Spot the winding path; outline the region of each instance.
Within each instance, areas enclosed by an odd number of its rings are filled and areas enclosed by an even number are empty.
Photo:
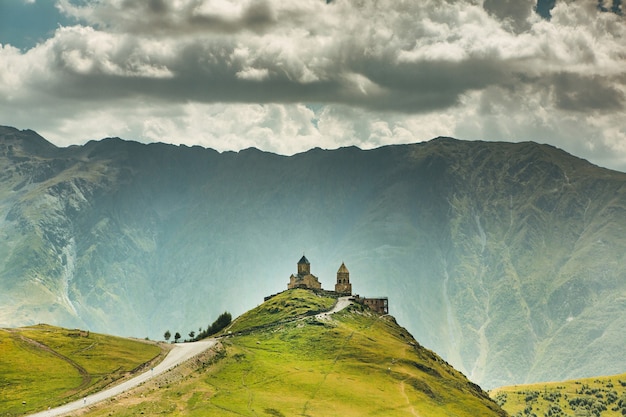
[[[191,343],[175,344],[164,360],[152,369],[120,384],[105,390],[86,397],[83,399],[69,403],[59,407],[30,415],[30,417],[43,417],[60,416],[94,404],[120,394],[143,383],[148,380],[170,369],[195,356],[214,346],[216,342],[215,338]]]
[[[215,338],[191,343],[175,344],[164,360],[152,369],[120,384],[110,388],[88,396],[83,399],[69,403],[59,407],[33,414],[27,417],[51,417],[64,415],[100,402],[120,394],[135,387],[197,355],[214,346],[217,341]],[[339,298],[331,310],[315,315],[319,319],[330,319],[330,315],[340,311],[353,303],[348,296]]]
[[[320,313],[315,316],[316,318],[321,319],[327,319],[331,315],[342,310],[354,302],[351,300],[352,296],[346,296],[344,297],[339,297],[336,302],[332,309],[326,312]]]
[[[71,366],[75,368],[79,375],[81,376],[82,380],[81,384],[75,388],[78,391],[85,388],[90,384],[91,380],[91,375],[81,366],[77,363],[71,359],[52,349],[45,344],[20,334],[19,338],[24,342],[50,354],[66,362]]]

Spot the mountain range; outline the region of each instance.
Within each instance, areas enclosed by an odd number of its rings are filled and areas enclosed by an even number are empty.
[[[0,326],[19,326],[42,322],[109,333],[160,338],[165,330],[193,331],[226,309],[237,315],[262,302],[264,296],[284,290],[304,251],[325,289],[333,289],[336,271],[343,261],[348,268],[354,292],[366,296],[389,296],[389,311],[424,345],[433,350],[483,387],[615,373],[626,370],[622,334],[626,323],[626,194],[626,174],[601,168],[551,146],[534,143],[467,142],[442,137],[420,144],[389,146],[366,151],[353,147],[330,150],[315,149],[288,157],[252,149],[223,153],[199,147],[139,143],[112,138],[64,148],[56,147],[34,132],[0,127]]]

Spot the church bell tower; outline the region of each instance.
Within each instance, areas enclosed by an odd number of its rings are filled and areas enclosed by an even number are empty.
[[[310,263],[307,258],[303,255],[297,265],[298,269],[298,275],[304,276],[309,275],[310,275]]]
[[[352,295],[352,287],[349,278],[349,272],[347,268],[343,262],[337,272],[337,279],[335,287],[335,292],[345,294]]]

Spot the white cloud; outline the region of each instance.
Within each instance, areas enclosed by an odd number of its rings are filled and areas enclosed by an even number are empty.
[[[558,1],[548,22],[532,12],[531,3],[427,0],[420,2],[338,0],[327,5],[323,0],[304,0],[300,2],[195,0],[135,2],[112,0],[75,4],[67,0],[60,0],[57,7],[84,24],[58,29],[53,37],[24,53],[7,45],[0,48],[0,123],[35,129],[62,145],[105,136],[118,136],[147,141],[200,144],[222,150],[253,146],[280,153],[295,153],[314,146],[333,147],[355,144],[364,147],[419,141],[445,134],[470,139],[548,141],[600,163],[626,168],[626,150],[623,120],[626,113],[626,18],[613,13],[599,13],[596,0]]]

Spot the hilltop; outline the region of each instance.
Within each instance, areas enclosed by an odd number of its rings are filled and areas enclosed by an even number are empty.
[[[128,416],[140,414],[151,415],[204,416],[208,415],[233,416],[290,416],[294,415],[325,416],[335,415],[348,416],[378,415],[393,416],[503,416],[507,415],[482,390],[434,353],[424,348],[390,316],[381,316],[360,305],[353,305],[329,317],[316,317],[317,313],[327,310],[336,300],[314,294],[307,290],[291,290],[280,294],[236,319],[223,333],[229,337],[222,339],[222,350],[216,355],[206,354],[112,402],[96,406],[86,416]]]
[[[426,345],[485,388],[534,381],[563,379],[626,371],[626,356],[622,355],[626,310],[626,174],[600,168],[553,147],[534,143],[468,142],[447,138],[364,151],[354,147],[331,150],[317,149],[287,157],[252,149],[222,153],[198,147],[138,143],[112,138],[60,149],[33,132],[1,127],[0,136],[0,326],[15,327],[43,322],[113,334],[157,338],[167,329],[193,330],[206,326],[205,319],[227,310],[237,316],[257,305],[262,294],[272,294],[284,289],[302,252],[314,261],[323,288],[333,287],[336,269],[344,260],[360,293],[370,296],[388,296],[391,313]]]

